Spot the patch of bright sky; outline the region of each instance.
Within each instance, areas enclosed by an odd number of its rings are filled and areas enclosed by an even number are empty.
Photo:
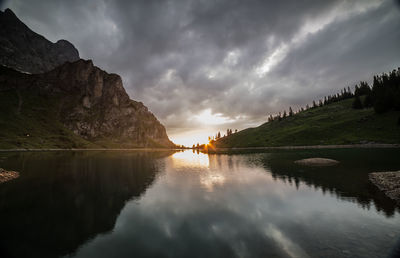
[[[202,128],[196,129],[188,128],[187,130],[183,131],[175,131],[169,128],[168,129],[168,135],[171,140],[176,144],[183,145],[189,147],[190,147],[194,144],[198,144],[196,143],[203,144],[208,143],[208,137],[214,133],[215,129],[213,128],[205,127],[207,128]]]
[[[241,118],[234,119],[224,116],[220,113],[212,113],[212,109],[206,109],[195,115],[190,119],[194,124],[198,125],[196,129],[189,129],[182,131],[178,131],[174,132],[174,130],[168,130],[168,134],[171,140],[176,144],[184,145],[188,147],[198,143],[203,144],[208,143],[208,137],[214,135],[219,131],[223,134],[226,129],[223,130],[219,130],[218,127],[222,127],[222,125],[231,123]]]
[[[210,109],[205,109],[200,113],[194,116],[194,121],[195,119],[198,123],[206,125],[216,125],[230,123],[236,121],[234,120],[224,116],[220,113],[212,113],[212,110]]]

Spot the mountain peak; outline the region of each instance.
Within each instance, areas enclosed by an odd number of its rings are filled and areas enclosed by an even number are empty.
[[[13,68],[17,70],[32,73],[41,73],[49,71],[62,64],[68,61],[72,62],[79,59],[79,52],[72,44],[66,40],[60,40],[55,43],[51,42],[42,36],[34,32],[20,20],[18,18],[11,9],[6,8],[4,12],[0,12],[0,43],[0,64]]]
[[[12,15],[16,17],[15,13],[10,9],[8,8],[6,8],[3,13],[8,15]]]
[[[0,13],[0,64],[10,68],[0,67],[0,93],[0,102],[7,97],[1,92],[24,91],[25,96],[19,96],[26,110],[41,110],[40,105],[46,103],[46,110],[50,115],[41,120],[37,118],[37,128],[41,128],[45,125],[56,125],[55,121],[63,127],[57,132],[68,131],[72,138],[65,138],[65,135],[60,135],[54,139],[47,139],[52,146],[67,146],[82,147],[81,140],[107,147],[115,146],[126,147],[173,147],[174,145],[168,138],[165,128],[147,108],[144,104],[130,99],[123,86],[121,77],[116,74],[110,74],[94,65],[92,60],[80,60],[78,50],[67,40],[61,39],[54,43],[29,29],[24,23],[19,20],[11,10],[7,9]],[[48,136],[39,129],[36,134],[41,141]],[[23,120],[25,115],[22,111],[18,111],[13,117]],[[2,107],[8,113],[19,109],[11,106]],[[39,99],[30,103],[29,99],[36,95]],[[13,123],[17,121],[12,119],[6,123]],[[26,72],[34,74],[24,74],[16,71]],[[73,142],[78,137],[78,142]],[[31,132],[33,138],[35,133]]]

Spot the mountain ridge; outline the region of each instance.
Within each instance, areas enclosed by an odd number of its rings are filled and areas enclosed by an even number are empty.
[[[48,40],[44,37],[34,32],[17,17],[10,9],[6,9],[4,12],[0,11],[0,63],[7,66],[11,67],[20,71],[31,73],[39,73],[46,72],[68,61],[75,61],[79,59],[79,53],[72,43],[66,40],[61,39],[54,43]]]
[[[63,40],[52,43],[40,35],[30,30],[10,9],[6,9],[0,16],[1,25],[0,30],[0,95],[0,140],[0,148],[125,148],[148,147],[174,147],[175,145],[169,140],[164,127],[142,102],[132,101],[124,89],[120,75],[107,72],[94,65],[92,61],[80,59],[78,52],[70,42]]]

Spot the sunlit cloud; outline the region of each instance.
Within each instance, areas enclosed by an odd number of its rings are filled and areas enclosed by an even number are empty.
[[[211,109],[208,109],[204,110],[200,113],[199,114],[194,116],[194,120],[195,120],[201,124],[208,125],[216,125],[230,123],[234,122],[235,120],[229,118],[220,113],[212,113],[212,111]]]
[[[208,128],[191,129],[193,128],[186,128],[178,130],[174,130],[170,128],[168,131],[168,135],[171,140],[176,144],[188,146],[189,147],[193,145],[198,143],[200,144],[204,144],[208,143],[208,137],[214,133],[215,129],[207,127]]]

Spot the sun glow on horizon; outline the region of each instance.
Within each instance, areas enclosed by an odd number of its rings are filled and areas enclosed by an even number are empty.
[[[182,145],[189,147],[198,143],[200,144],[208,144],[209,142],[208,137],[215,135],[219,131],[224,132],[224,130],[218,127],[222,126],[229,123],[236,122],[236,120],[223,115],[222,113],[212,113],[212,109],[208,108],[201,111],[197,114],[192,116],[190,122],[197,127],[196,129],[188,128],[188,130],[179,129],[179,132],[173,129],[168,130],[168,134],[170,138],[175,144]],[[226,127],[229,128],[229,126]]]
[[[172,133],[174,132],[168,133],[169,137],[175,144],[182,145],[189,147],[190,147],[194,144],[196,145],[197,143],[202,144],[207,144],[208,142],[208,138],[215,130],[211,128],[201,128],[203,129],[187,130],[187,131]]]
[[[229,123],[236,121],[225,116],[221,113],[212,113],[212,110],[210,109],[206,109],[199,113],[200,114],[194,116],[194,119],[198,122],[202,124],[209,125],[217,125]]]

